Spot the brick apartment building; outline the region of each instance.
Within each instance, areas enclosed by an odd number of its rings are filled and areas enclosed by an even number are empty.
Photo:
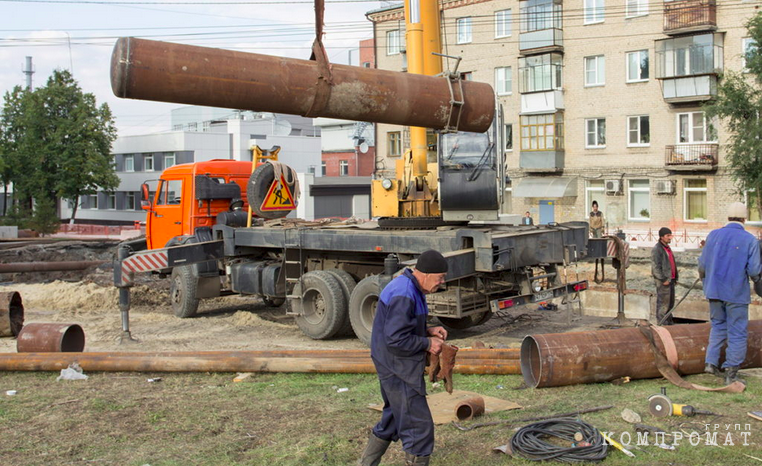
[[[505,111],[504,125],[506,169],[512,181],[502,208],[505,213],[531,212],[537,223],[586,220],[593,199],[600,203],[609,231],[646,232],[666,225],[677,231],[700,236],[724,224],[727,205],[746,196],[735,189],[724,160],[724,144],[728,138],[721,125],[707,122],[701,106],[715,95],[720,70],[743,70],[743,53],[750,44],[744,24],[759,8],[761,1],[669,0],[443,0],[441,6],[443,53],[463,57],[458,70],[464,78],[491,83]],[[366,15],[374,24],[377,68],[397,70],[406,69],[403,8],[396,6],[371,11]],[[393,176],[394,162],[402,153],[408,140],[407,128],[378,124],[377,129],[377,176]],[[750,225],[762,226],[755,209],[751,209]]]

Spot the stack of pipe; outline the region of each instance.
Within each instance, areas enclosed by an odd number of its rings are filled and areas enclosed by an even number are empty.
[[[376,373],[368,350],[274,350],[270,351],[223,351],[146,353],[142,352],[74,353],[46,353],[0,354],[0,371],[57,371],[77,362],[84,371],[161,372],[293,372],[316,373]],[[458,354],[454,372],[461,374],[520,374],[519,349],[461,349]]]

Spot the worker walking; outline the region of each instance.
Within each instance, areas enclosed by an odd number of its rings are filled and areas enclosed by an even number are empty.
[[[655,280],[656,294],[656,321],[660,323],[662,319],[674,305],[675,301],[675,284],[678,278],[678,271],[673,253],[670,247],[670,243],[673,236],[671,230],[665,226],[659,229],[659,240],[653,248],[651,253],[652,265],[652,275]],[[663,323],[665,325],[671,325],[674,323],[671,314]]]
[[[414,270],[407,269],[384,288],[379,298],[371,336],[371,355],[380,381],[381,393],[384,403],[381,421],[372,429],[368,444],[358,464],[365,466],[376,466],[392,441],[401,440],[406,456],[406,465],[427,465],[434,446],[434,423],[427,403],[424,373],[426,362],[426,353],[436,354],[440,352],[447,333],[443,327],[426,327],[428,309],[425,295],[435,291],[444,283],[448,265],[442,254],[431,249],[420,255]]]
[[[728,208],[728,224],[721,228],[711,231],[707,237],[705,246],[698,260],[699,276],[703,278],[703,288],[705,297],[709,300],[711,327],[705,360],[705,372],[724,377],[727,384],[737,381],[745,382],[738,377],[738,370],[746,357],[747,343],[748,308],[750,301],[749,277],[757,283],[762,272],[759,243],[753,235],[745,231],[744,226],[747,215],[747,208],[743,203],[735,202]],[[723,366],[724,374],[720,372],[719,362],[721,350],[727,344]]]
[[[593,200],[592,205],[592,210],[589,216],[589,224],[593,239],[594,238],[601,238],[603,235],[604,226],[604,222],[603,213],[599,210],[599,206],[596,200]]]
[[[522,225],[533,225],[533,219],[529,211],[527,211],[526,210],[525,215],[522,219]]]

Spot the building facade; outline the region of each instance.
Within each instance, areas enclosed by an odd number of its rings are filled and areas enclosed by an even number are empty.
[[[321,174],[326,177],[351,176],[363,176],[368,177],[374,172],[376,155],[373,124],[346,120],[323,118],[316,118],[313,124],[321,129],[321,147],[322,157]]]
[[[491,83],[505,114],[503,133],[505,142],[506,170],[512,181],[502,208],[504,213],[531,213],[537,224],[587,219],[593,199],[604,213],[607,231],[646,232],[667,226],[678,232],[699,235],[725,224],[728,204],[746,198],[736,191],[723,155],[727,134],[720,123],[707,121],[701,106],[716,95],[719,73],[724,70],[742,71],[744,52],[750,44],[744,24],[757,12],[760,1],[720,2],[713,0],[680,0],[651,2],[644,0],[446,0],[442,2],[442,41],[444,54],[462,57],[458,70],[462,78]],[[377,66],[382,69],[405,70],[404,15],[401,7],[390,7],[367,13],[374,26]],[[409,143],[406,128],[377,124],[377,176],[393,176],[395,163]],[[751,209],[750,225],[762,225],[755,209]]]

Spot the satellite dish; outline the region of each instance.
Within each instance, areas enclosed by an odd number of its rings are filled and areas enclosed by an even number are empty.
[[[366,142],[362,142],[359,146],[359,151],[364,154],[365,152],[366,154],[369,148],[368,144]]]
[[[291,123],[287,120],[283,120],[275,118],[273,120],[273,136],[287,136],[291,134],[292,128]]]

